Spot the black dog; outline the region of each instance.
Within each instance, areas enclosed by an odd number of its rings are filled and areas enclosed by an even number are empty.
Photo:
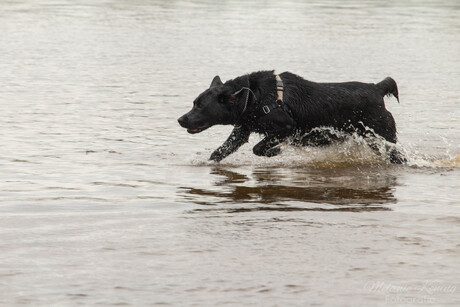
[[[355,82],[337,83],[317,83],[308,81],[288,71],[276,76],[273,71],[261,71],[235,78],[224,83],[216,76],[209,87],[195,99],[192,110],[178,119],[179,124],[190,133],[198,133],[216,124],[233,125],[234,129],[225,143],[212,153],[210,160],[220,161],[235,151],[247,141],[251,132],[256,132],[266,136],[253,149],[254,154],[269,157],[277,155],[280,151],[279,144],[290,137],[294,144],[322,146],[341,139],[335,131],[354,133],[370,138],[380,136],[390,143],[396,143],[396,127],[392,114],[385,108],[383,96],[393,94],[399,101],[397,85],[393,79],[389,77],[376,84]],[[389,153],[389,160],[393,163],[402,163],[406,160],[393,146]],[[376,146],[370,143],[372,148],[379,150]]]

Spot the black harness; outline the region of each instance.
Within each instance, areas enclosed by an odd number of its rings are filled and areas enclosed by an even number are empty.
[[[284,83],[279,75],[275,75],[276,83],[277,97],[276,101],[263,106],[262,110],[265,115],[269,114],[273,109],[281,108],[292,117],[291,111],[288,107],[283,101],[284,87]],[[244,114],[246,110],[249,98],[250,92],[254,97],[254,99],[257,99],[254,93],[249,87],[249,78],[248,80],[248,87],[243,87],[238,91],[233,94],[237,94],[246,89],[247,93],[243,110],[240,116]],[[242,125],[235,125],[235,128],[240,128]]]
[[[276,80],[277,96],[277,100],[274,102],[264,105],[262,109],[265,114],[268,114],[273,110],[277,108],[282,107],[286,104],[283,103],[284,83],[279,75],[275,75]]]

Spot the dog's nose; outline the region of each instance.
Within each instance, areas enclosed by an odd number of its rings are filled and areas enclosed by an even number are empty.
[[[182,127],[186,128],[186,127],[188,120],[187,116],[185,115],[181,116],[178,120],[178,122]]]

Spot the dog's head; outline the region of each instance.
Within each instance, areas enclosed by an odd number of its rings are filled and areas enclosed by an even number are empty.
[[[244,91],[239,89],[235,82],[228,81],[224,85],[218,75],[212,81],[210,87],[198,96],[193,103],[192,109],[178,119],[179,124],[192,134],[201,132],[214,125],[219,125],[235,124],[238,117],[244,109],[245,99]]]

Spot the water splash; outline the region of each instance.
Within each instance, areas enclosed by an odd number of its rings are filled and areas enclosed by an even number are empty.
[[[391,150],[396,150],[401,153],[407,160],[406,165],[410,167],[430,167],[434,168],[455,167],[460,167],[460,153],[451,154],[450,146],[446,148],[444,153],[435,156],[421,153],[412,145],[392,144],[379,137],[370,139],[357,135],[359,134],[348,135],[338,135],[345,140],[341,142],[334,142],[330,145],[321,147],[304,146],[306,147],[296,146],[285,143],[281,145],[281,154],[271,158],[255,156],[252,152],[252,148],[261,140],[256,138],[252,139],[235,153],[231,155],[219,163],[219,165],[226,166],[244,166],[253,165],[265,167],[331,167],[335,168],[339,167],[362,166],[383,166],[381,167],[394,166],[389,161],[388,157]],[[200,166],[205,165],[215,165],[216,163],[208,160],[212,150],[198,153],[192,160],[191,164]]]
[[[458,153],[452,157],[445,158],[438,160],[433,161],[433,164],[439,167],[460,167],[460,153]]]

